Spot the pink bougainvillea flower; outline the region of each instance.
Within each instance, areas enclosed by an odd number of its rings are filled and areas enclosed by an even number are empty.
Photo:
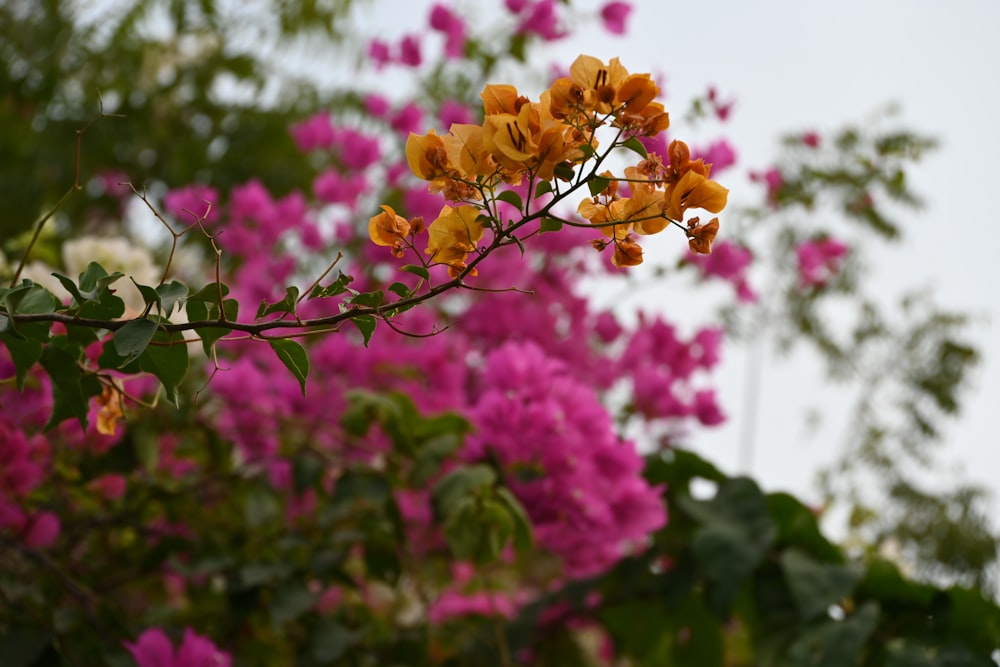
[[[633,8],[627,2],[614,1],[608,3],[603,6],[600,12],[605,29],[610,33],[620,35],[626,32],[626,21]]]
[[[429,23],[433,29],[442,33],[446,36],[445,55],[452,59],[460,58],[464,55],[466,39],[465,34],[465,23],[461,18],[446,7],[438,3],[432,7]]]
[[[368,55],[377,69],[381,69],[391,63],[391,57],[389,45],[382,40],[374,39],[368,44]]]
[[[560,18],[556,10],[555,0],[539,0],[528,5],[521,10],[525,14],[517,29],[519,33],[536,35],[547,41],[554,41],[566,36],[567,32],[561,25]]]
[[[172,215],[182,222],[193,223],[199,218],[203,218],[209,223],[217,221],[219,217],[219,210],[218,206],[219,198],[218,192],[210,186],[198,184],[193,184],[170,191],[164,196],[164,208]]]
[[[847,252],[847,246],[840,241],[830,238],[823,238],[800,243],[796,249],[796,255],[799,277],[799,287],[803,289],[823,286],[839,273],[842,261]]]
[[[384,117],[390,111],[390,103],[384,96],[372,93],[365,96],[363,100],[366,112],[371,115],[380,118]]]
[[[60,531],[60,522],[58,517],[51,512],[46,511],[38,514],[33,517],[23,536],[23,540],[25,545],[31,548],[42,549],[52,545],[58,538]]]
[[[413,35],[407,35],[402,40],[400,44],[400,52],[399,63],[413,67],[417,67],[421,64],[422,60],[419,38]]]
[[[767,191],[767,195],[768,203],[774,206],[778,206],[778,197],[780,190],[784,183],[783,177],[779,169],[773,167],[763,172],[751,171],[749,174],[751,181],[765,184]]]
[[[820,143],[820,135],[814,131],[804,133],[801,137],[801,143],[811,148],[817,148]]]
[[[439,116],[443,128],[449,128],[454,124],[473,124],[475,121],[473,114],[467,106],[459,102],[452,100],[445,100],[441,105]]]
[[[714,142],[704,149],[696,150],[692,151],[692,159],[702,159],[707,165],[711,166],[711,172],[713,177],[723,170],[730,167],[736,163],[737,156],[735,150],[729,142],[723,138]]]
[[[301,152],[307,153],[313,150],[330,148],[336,141],[336,133],[328,113],[321,112],[290,126],[289,131]]]
[[[189,628],[185,629],[181,645],[176,651],[167,635],[160,628],[150,628],[143,632],[135,642],[124,642],[125,646],[131,653],[139,667],[231,667],[231,655],[218,649],[210,640],[195,633]]]
[[[423,111],[416,103],[408,103],[397,111],[393,116],[391,120],[392,128],[402,134],[407,135],[412,132],[415,133],[420,130],[423,116]]]

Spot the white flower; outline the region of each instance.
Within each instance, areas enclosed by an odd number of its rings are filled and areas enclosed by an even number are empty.
[[[91,262],[97,262],[110,274],[119,271],[125,276],[111,285],[116,294],[125,301],[127,314],[141,312],[145,304],[141,294],[132,282],[155,287],[160,280],[161,271],[147,250],[122,237],[107,237],[86,236],[66,241],[63,245],[62,251],[64,267],[68,276],[75,280],[84,271]]]

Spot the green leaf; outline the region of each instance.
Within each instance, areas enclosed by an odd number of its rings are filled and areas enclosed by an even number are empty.
[[[425,280],[429,280],[430,275],[428,270],[425,267],[417,265],[407,264],[400,267],[400,270],[417,276]]]
[[[228,296],[230,290],[226,284],[210,283],[194,294],[187,296],[187,303],[196,302],[206,302],[218,305],[219,299]]]
[[[498,500],[503,504],[513,520],[513,534],[515,550],[519,553],[527,553],[534,543],[531,522],[523,506],[507,487],[499,486],[495,491]]]
[[[10,315],[21,314],[42,314],[54,312],[59,304],[52,293],[43,287],[25,279],[21,284],[6,291],[0,303]],[[46,342],[49,336],[50,323],[46,322],[26,323],[17,324],[13,317],[8,317],[2,330],[30,339]]]
[[[369,292],[356,294],[351,300],[351,305],[366,306],[373,308],[378,308],[384,301],[385,294],[380,290],[375,290]]]
[[[501,503],[491,498],[477,499],[467,495],[457,503],[444,522],[444,534],[451,550],[457,559],[482,564],[495,561],[509,541],[514,529],[512,517]]]
[[[81,292],[76,283],[70,278],[58,273],[54,272],[50,274],[57,278],[64,288],[71,294],[77,305],[80,305],[97,299],[97,295],[96,291],[91,291]]]
[[[816,514],[794,497],[786,493],[773,493],[766,496],[769,512],[778,529],[778,542],[783,544],[800,548],[809,555],[824,562],[841,563],[845,560],[840,549],[825,538],[820,531]]]
[[[387,289],[389,291],[394,293],[402,299],[409,297],[411,293],[410,287],[401,282],[393,282]]]
[[[115,349],[118,355],[125,359],[124,365],[139,357],[145,351],[158,329],[158,323],[150,319],[138,319],[128,322],[114,333],[113,338]]]
[[[312,593],[303,582],[289,582],[276,590],[270,605],[270,613],[272,621],[275,625],[280,626],[297,618],[309,610],[315,603],[319,593]]]
[[[865,643],[875,628],[880,614],[879,607],[875,602],[867,602],[855,613],[843,621],[830,620],[803,633],[788,649],[788,663],[790,667],[839,667],[856,664],[860,653]]]
[[[560,220],[546,217],[541,219],[540,224],[540,230],[542,233],[549,232],[556,232],[561,230],[563,226],[563,222]]]
[[[308,299],[321,298],[325,298],[335,296],[346,292],[348,284],[353,281],[353,277],[340,271],[338,278],[326,287],[318,285],[312,289]]]
[[[96,262],[90,262],[85,270],[79,277],[79,283],[81,292],[88,293],[101,293],[113,283],[125,275],[117,271],[109,275],[105,269]]]
[[[108,320],[120,318],[125,312],[125,306],[124,301],[109,290],[105,289],[98,292],[99,296],[98,300],[84,303],[78,310],[77,315],[81,318],[86,318]],[[73,327],[70,329],[93,331],[92,329],[81,327]]]
[[[49,430],[67,419],[76,418],[84,429],[87,425],[88,405],[89,397],[101,394],[101,385],[94,376],[82,372],[75,356],[55,345],[49,345],[44,348],[40,361],[41,365],[49,375],[52,382],[53,404],[52,412],[44,430]]]
[[[605,191],[611,182],[610,178],[595,175],[588,180],[588,188],[591,195],[596,196]]]
[[[555,165],[554,172],[555,177],[565,181],[570,181],[573,179],[575,172],[573,166],[563,163]],[[585,144],[580,148],[583,149],[589,145]]]
[[[310,643],[310,651],[314,659],[321,664],[332,664],[344,656],[347,652],[357,641],[357,635],[331,617],[324,617],[317,623],[312,632]]]
[[[648,155],[646,148],[637,137],[632,137],[620,144],[622,146],[631,150],[641,156],[642,158],[647,159]]]
[[[167,400],[175,406],[179,405],[179,386],[187,372],[189,358],[187,347],[182,334],[178,332],[168,334],[167,332],[160,330],[155,333],[152,341],[138,358],[137,363],[140,369],[156,376],[163,386]]]
[[[503,201],[513,206],[519,211],[523,210],[523,202],[519,194],[513,190],[505,190],[495,196],[498,201]]]
[[[746,478],[734,478],[719,483],[718,494],[710,501],[697,501],[686,495],[677,496],[677,504],[701,525],[696,531],[691,542],[691,550],[697,562],[713,585],[709,591],[709,600],[715,613],[725,613],[749,576],[764,558],[775,539],[777,531],[767,511],[766,500],[755,482]]]
[[[25,379],[28,372],[41,358],[43,349],[42,343],[38,341],[18,338],[7,333],[0,333],[0,339],[8,349],[15,366],[16,385],[18,390],[23,389]]]
[[[432,491],[432,500],[436,514],[440,517],[446,517],[455,512],[462,501],[472,495],[492,487],[496,481],[496,474],[493,469],[484,464],[474,464],[456,468],[450,472],[435,485]]]
[[[811,620],[825,615],[830,606],[850,596],[864,572],[860,568],[852,564],[847,565],[825,564],[813,560],[797,549],[788,549],[781,555],[781,562],[785,578],[800,613],[805,620]]]
[[[169,283],[159,285],[156,289],[159,296],[159,300],[162,316],[168,318],[172,315],[174,307],[186,297],[189,291],[188,287],[177,281],[173,281]]]
[[[549,181],[541,181],[536,187],[534,195],[534,199],[546,194],[553,192],[553,184]]]
[[[596,154],[596,150],[594,146],[589,143],[578,145],[579,150],[583,153],[586,159],[592,158]]]
[[[671,643],[671,627],[673,619],[664,606],[648,600],[630,600],[622,603],[606,605],[598,611],[601,620],[613,638],[617,650],[620,646],[621,652],[634,660],[636,665],[665,665],[680,664],[701,665],[701,663],[675,663],[670,660],[669,651]]]
[[[160,296],[158,292],[154,287],[146,285],[141,285],[131,278],[133,284],[137,287],[147,306],[154,305],[160,306]]]
[[[283,299],[275,303],[269,304],[265,301],[262,302],[257,312],[256,317],[258,319],[270,314],[277,312],[294,314],[299,295],[298,288],[294,286],[288,286],[286,289],[286,294]]]
[[[358,329],[363,335],[365,348],[367,346],[376,327],[376,320],[374,316],[371,315],[355,316],[350,320]]]
[[[277,339],[268,341],[281,362],[289,369],[299,382],[303,396],[306,396],[306,381],[309,371],[309,361],[307,353],[303,346],[290,339]]]
[[[49,631],[39,627],[21,625],[5,628],[4,636],[0,640],[0,664],[9,667],[30,667],[37,664],[37,660],[51,644],[52,636]]]

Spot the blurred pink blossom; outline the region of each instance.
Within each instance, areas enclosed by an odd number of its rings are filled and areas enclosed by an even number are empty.
[[[633,8],[629,3],[618,1],[614,1],[608,3],[603,6],[600,12],[605,29],[612,34],[621,35],[627,31],[626,21]]]
[[[847,246],[840,241],[830,238],[801,242],[796,248],[796,254],[800,288],[821,287],[839,273],[843,259],[847,253]]]
[[[124,643],[139,667],[231,667],[231,655],[218,649],[210,640],[195,633],[189,628],[185,629],[181,645],[176,651],[167,635],[160,628],[151,628],[143,632],[134,643],[130,642]]]

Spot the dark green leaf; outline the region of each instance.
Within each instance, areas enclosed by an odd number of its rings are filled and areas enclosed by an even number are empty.
[[[79,277],[79,283],[81,292],[98,294],[104,290],[113,283],[125,275],[120,272],[115,272],[109,275],[104,268],[95,262],[90,262],[85,270]]]
[[[496,200],[503,201],[511,205],[520,211],[523,209],[523,202],[520,196],[516,191],[510,190],[506,190],[496,195]]]
[[[843,621],[830,620],[803,633],[790,647],[788,653],[788,662],[791,667],[839,667],[856,664],[862,648],[876,626],[880,613],[878,604],[867,602],[855,613]]]
[[[41,342],[35,340],[21,339],[6,333],[0,333],[0,339],[8,349],[15,366],[16,385],[18,390],[23,389],[26,375],[33,365],[41,359],[43,347]]]
[[[54,272],[50,274],[57,278],[65,289],[71,294],[77,305],[81,305],[87,302],[97,300],[97,295],[96,291],[89,291],[81,293],[81,291],[73,280],[68,277]]]
[[[366,306],[373,308],[378,308],[384,301],[384,293],[380,290],[375,290],[369,292],[357,294],[351,300],[351,305]]]
[[[75,356],[54,345],[44,347],[40,362],[52,380],[53,403],[52,412],[45,426],[46,431],[67,419],[76,418],[86,429],[89,397],[101,394],[100,383],[91,375],[86,375],[82,372]]]
[[[708,501],[696,501],[688,496],[677,496],[677,502],[681,508],[702,525],[696,530],[691,543],[692,554],[713,585],[708,595],[715,613],[725,613],[748,577],[763,559],[776,538],[776,529],[768,514],[765,498],[753,481],[745,478],[735,478],[720,482],[716,497]]]
[[[160,305],[160,296],[158,292],[153,286],[141,285],[132,278],[132,282],[138,289],[143,298],[146,305]]]
[[[287,339],[277,339],[268,341],[282,363],[289,369],[299,382],[304,397],[306,393],[306,381],[309,371],[309,360],[305,348],[293,340]]]
[[[269,304],[265,301],[262,302],[257,312],[256,317],[258,319],[273,313],[287,313],[294,314],[299,295],[298,288],[294,286],[290,286],[286,288],[286,294],[283,299],[275,303]]]
[[[189,291],[188,287],[176,281],[159,285],[156,289],[159,295],[161,312],[165,318],[169,318],[172,314],[175,305],[186,297]]]
[[[53,294],[43,287],[25,279],[21,284],[5,292],[2,299],[2,304],[10,315],[19,314],[41,314],[54,312],[58,303]],[[43,342],[47,341],[49,336],[50,324],[46,322],[26,323],[16,324],[13,318],[7,318],[5,330],[27,338]]]
[[[52,638],[51,632],[39,627],[18,625],[6,629],[0,642],[0,665],[7,667],[31,667],[42,654],[50,645]]]
[[[637,137],[631,137],[620,145],[633,151],[645,159],[648,158],[648,153],[645,147]]]
[[[165,398],[177,407],[179,400],[179,384],[187,373],[188,363],[188,355],[187,344],[183,342],[184,338],[181,333],[175,333],[169,334],[163,331],[156,331],[151,344],[147,346],[137,360],[138,365],[141,370],[151,373],[159,379],[165,391]]]
[[[611,181],[609,178],[595,175],[588,180],[588,188],[591,195],[596,196],[605,191],[608,187]]]
[[[313,629],[310,644],[310,649],[313,659],[322,664],[332,664],[341,658],[357,641],[354,633],[333,618],[325,617],[320,620]]]
[[[553,187],[551,181],[543,181],[537,184],[535,191],[534,196],[536,198],[546,194],[553,192]]]
[[[402,298],[406,298],[410,296],[410,288],[405,284],[401,282],[393,282],[387,289]]]
[[[126,364],[137,358],[145,351],[158,329],[158,323],[150,319],[139,319],[128,322],[114,333],[113,338],[115,349],[118,355],[124,359]]]
[[[270,605],[270,614],[273,623],[279,626],[294,620],[306,612],[315,604],[318,594],[310,592],[304,582],[289,582],[276,590]]]
[[[524,508],[514,495],[505,487],[501,486],[496,488],[495,492],[498,499],[503,504],[513,520],[513,531],[514,545],[517,552],[522,553],[528,552],[533,544],[532,524]]]
[[[220,285],[217,283],[210,283],[194,294],[187,296],[187,302],[189,305],[192,301],[201,302],[206,302],[218,304],[220,299],[228,296],[230,289],[224,284]]]
[[[787,583],[800,613],[805,620],[812,620],[825,614],[830,606],[850,596],[861,577],[862,571],[859,567],[852,565],[825,564],[813,560],[797,549],[788,549],[782,554],[781,563]]]
[[[561,230],[563,226],[563,222],[561,220],[546,217],[541,219],[540,224],[540,232],[555,232]]]
[[[462,500],[483,490],[491,488],[496,483],[496,473],[488,466],[484,464],[474,464],[456,468],[450,472],[435,485],[432,491],[432,498],[437,515],[444,518],[454,512]]]
[[[400,270],[417,276],[425,280],[429,280],[430,275],[428,270],[425,267],[417,265],[407,264],[400,267]]]
[[[374,316],[370,315],[364,315],[351,318],[351,321],[363,335],[365,348],[367,346],[376,327],[376,320]]]
[[[332,297],[343,293],[347,291],[347,285],[353,281],[353,277],[341,272],[336,280],[324,287],[319,285],[315,286],[309,296],[310,299]],[[406,271],[406,266],[402,268]]]
[[[573,166],[563,163],[555,165],[554,172],[555,177],[565,181],[570,181],[573,179],[575,172]],[[581,148],[587,147],[589,145],[585,144]]]

